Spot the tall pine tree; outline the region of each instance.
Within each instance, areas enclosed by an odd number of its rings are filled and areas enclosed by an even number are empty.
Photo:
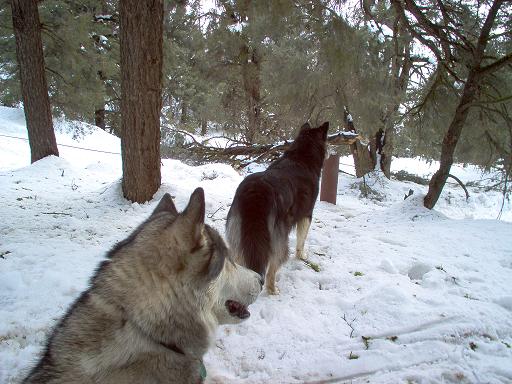
[[[160,114],[162,103],[163,24],[163,0],[146,1],[142,2],[135,0],[122,0],[120,4],[121,82],[121,144],[123,168],[123,194],[129,200],[140,203],[150,200],[161,184],[160,159]]]
[[[16,50],[21,82],[24,108],[31,151],[31,163],[50,155],[59,155],[53,127],[45,70],[39,17],[37,4],[37,0],[12,0],[11,3],[13,23],[16,41]]]

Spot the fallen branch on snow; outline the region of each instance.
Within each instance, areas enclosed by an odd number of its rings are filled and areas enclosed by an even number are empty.
[[[278,157],[291,146],[292,141],[285,141],[284,143],[274,144],[235,145],[224,147],[209,146],[200,142],[191,134],[185,131],[179,130],[175,131],[190,138],[190,142],[183,145],[182,148],[190,151],[193,156],[200,159],[205,162],[225,162],[229,163],[237,168],[242,169],[252,163],[259,163],[272,161]],[[352,132],[340,132],[328,136],[327,142],[331,145],[349,145],[361,139],[360,136]]]

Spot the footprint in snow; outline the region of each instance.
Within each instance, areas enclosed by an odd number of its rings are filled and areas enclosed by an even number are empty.
[[[433,270],[433,266],[423,263],[419,262],[415,262],[409,269],[407,272],[407,274],[411,280],[422,280],[424,276],[425,275],[429,272]]]

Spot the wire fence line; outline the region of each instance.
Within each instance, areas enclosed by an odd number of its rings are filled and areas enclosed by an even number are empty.
[[[111,154],[115,154],[119,155],[122,153],[118,152],[113,152],[100,150],[75,146],[71,145],[61,144],[57,143],[57,145],[62,147],[66,147],[83,150],[88,151],[104,153]],[[5,137],[10,138],[21,140],[28,141],[28,138],[25,138],[13,136],[8,135],[0,134],[1,137]]]
[[[94,149],[75,146],[71,145],[61,144],[57,143],[58,146],[71,148],[94,152],[110,154],[122,155],[121,154],[120,152],[116,152],[106,151]],[[9,138],[21,140],[28,141],[28,138],[25,138],[13,136],[2,134],[0,134],[0,137],[4,137]],[[352,164],[348,164],[340,163],[340,165],[354,168],[356,167]],[[355,175],[345,172],[340,169],[338,171],[349,175],[355,177]],[[457,183],[450,182],[446,182],[446,184],[453,185],[457,185]],[[476,186],[474,187],[477,188],[485,188],[482,186],[483,187]]]
[[[96,152],[111,154],[122,154],[118,152],[113,152],[94,149],[75,146],[71,145],[61,144],[57,143],[58,146],[66,147],[83,150],[89,151]],[[28,138],[25,138],[13,136],[8,135],[0,134],[0,137],[4,137],[21,140],[28,141]],[[341,164],[340,165],[352,167],[355,165],[339,163]]]

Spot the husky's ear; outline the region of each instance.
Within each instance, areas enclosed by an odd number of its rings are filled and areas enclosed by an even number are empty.
[[[171,196],[169,193],[165,193],[156,207],[152,213],[152,216],[162,212],[166,212],[170,213],[175,216],[179,215],[178,214],[178,213]]]
[[[324,122],[319,128],[322,134],[322,139],[325,141],[327,139],[327,135],[329,127],[329,122]]]
[[[175,223],[177,226],[179,233],[178,239],[183,246],[191,249],[199,247],[201,243],[203,235],[205,215],[205,200],[203,188],[197,188],[192,194],[188,204],[184,211],[179,215]]]
[[[184,211],[182,212],[182,216],[192,223],[196,225],[200,224],[204,224],[205,216],[205,201],[204,190],[199,187],[193,192],[191,196],[188,204]]]
[[[305,123],[301,126],[300,131],[301,132],[305,130],[311,129],[311,127],[309,123],[307,122]]]

